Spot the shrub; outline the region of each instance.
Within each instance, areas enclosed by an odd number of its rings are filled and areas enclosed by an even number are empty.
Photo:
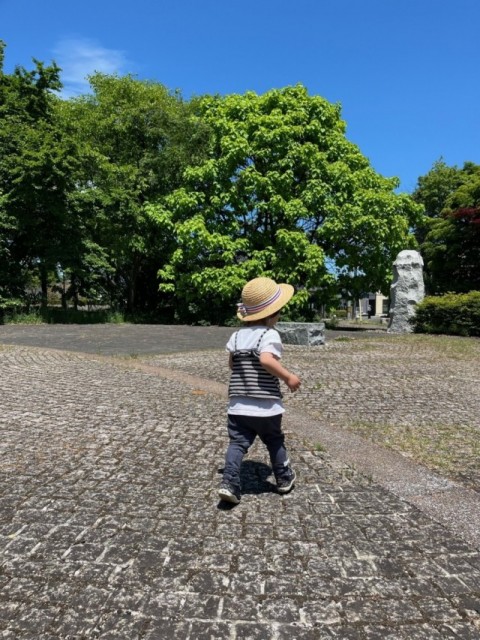
[[[333,316],[331,318],[325,319],[324,324],[325,322],[325,328],[331,330],[338,328],[339,321],[337,317]]]
[[[413,328],[416,333],[426,333],[445,334],[465,336],[480,336],[480,291],[473,291],[463,294],[450,293],[440,296],[429,296],[416,306],[416,315],[412,320]]]
[[[15,311],[4,314],[3,322],[6,324],[86,324],[109,323],[123,323],[125,319],[123,314],[107,309],[93,311],[55,308],[41,309],[37,308],[29,311]]]

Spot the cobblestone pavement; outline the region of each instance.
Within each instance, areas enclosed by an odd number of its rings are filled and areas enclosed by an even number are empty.
[[[480,493],[480,393],[480,340],[450,338],[447,342],[436,336],[388,336],[363,333],[362,337],[330,339],[325,346],[314,348],[285,345],[285,356],[289,367],[303,378],[301,390],[293,395],[286,393],[285,402],[289,408],[306,411],[321,423],[339,429],[346,428],[411,455],[421,454],[424,463]],[[172,368],[222,382],[226,380],[225,353],[218,349],[203,353],[149,356],[142,359],[150,364]]]
[[[294,639],[433,640],[444,638],[480,639],[480,552],[416,508],[329,455],[305,444],[294,431],[288,431],[289,448],[299,477],[297,489],[285,497],[275,493],[264,448],[254,445],[243,466],[243,496],[239,507],[229,508],[218,503],[216,491],[226,443],[224,398],[175,373],[168,355],[148,360],[171,370],[154,372],[135,367],[139,359],[106,360],[98,356],[17,346],[0,347],[0,542],[2,549],[0,572],[0,637],[23,640],[99,638],[121,640],[205,639],[278,640]],[[176,357],[176,366],[195,375],[220,378],[220,358],[225,356],[220,351]]]

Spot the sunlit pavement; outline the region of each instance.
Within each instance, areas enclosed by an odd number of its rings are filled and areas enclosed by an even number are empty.
[[[0,618],[3,638],[193,639],[401,639],[480,638],[480,554],[476,547],[413,505],[329,452],[323,453],[288,427],[289,447],[298,477],[297,488],[285,497],[275,492],[264,448],[254,445],[243,466],[243,493],[240,505],[232,508],[219,503],[216,494],[225,446],[225,400],[218,382],[210,384],[197,367],[196,376],[150,361],[143,367],[134,358],[105,358],[93,341],[88,329],[79,326],[58,337],[56,346],[37,337],[37,346],[0,346],[0,473],[0,505],[2,558],[0,572]],[[188,340],[201,341],[202,348],[222,349],[230,330],[214,328],[187,338],[179,326],[163,338],[188,355]],[[158,333],[130,333],[123,355],[135,355],[134,345],[146,341],[142,353],[161,352]],[[103,341],[114,343],[120,336],[104,326]],[[0,341],[6,342],[5,332],[0,327]]]

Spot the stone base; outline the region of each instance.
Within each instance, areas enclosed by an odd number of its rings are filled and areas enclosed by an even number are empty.
[[[413,333],[413,326],[409,320],[414,317],[414,311],[412,310],[410,314],[402,313],[392,313],[389,324],[387,330],[388,333],[396,333],[400,334],[405,333]]]
[[[320,322],[316,323],[288,322],[281,322],[276,324],[275,328],[277,329],[284,343],[289,344],[311,346],[317,346],[325,344],[325,324]]]

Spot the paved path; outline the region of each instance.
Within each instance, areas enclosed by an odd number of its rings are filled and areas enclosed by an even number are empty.
[[[89,353],[108,355],[138,355],[182,352],[200,349],[213,349],[226,342],[233,329],[222,327],[180,327],[176,325],[143,325],[121,324],[71,325],[42,325],[8,325],[0,326],[0,343],[42,347]]]
[[[136,355],[163,354],[222,348],[232,333],[233,328],[212,326],[202,327],[195,326],[161,325],[106,324],[88,325],[41,325],[0,325],[0,344],[12,344],[28,346],[36,346],[80,352],[108,355]],[[342,336],[359,335],[352,331],[340,329],[325,332],[327,339]],[[375,335],[386,335],[385,332],[376,330]]]
[[[288,497],[275,494],[264,449],[255,445],[242,467],[244,494],[239,507],[227,508],[217,502],[216,490],[225,447],[224,402],[216,381],[136,358],[107,358],[92,347],[90,355],[72,352],[74,340],[69,336],[70,351],[16,346],[0,348],[0,543],[3,549],[0,570],[0,637],[18,640],[97,638],[118,640],[289,639],[435,640],[442,638],[480,639],[480,550],[411,504],[328,453],[321,453],[288,427],[289,446],[299,477],[298,487]],[[0,341],[6,343],[4,328],[0,326]]]

